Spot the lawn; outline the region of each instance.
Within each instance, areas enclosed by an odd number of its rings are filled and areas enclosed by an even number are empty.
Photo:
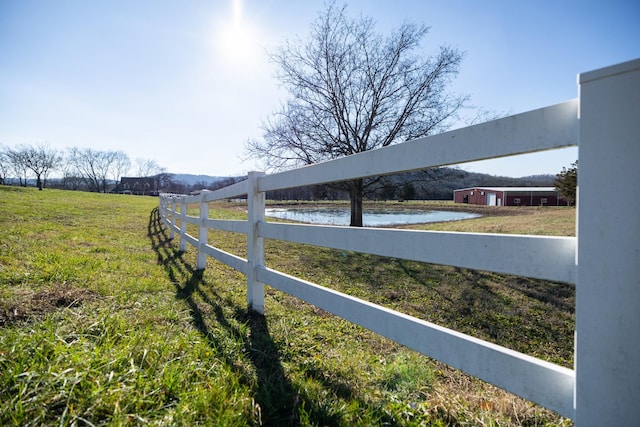
[[[265,317],[246,312],[245,276],[211,259],[205,271],[195,271],[195,250],[182,253],[158,220],[156,198],[0,187],[0,425],[503,425],[570,425],[565,419],[275,290],[267,288]],[[572,366],[574,288],[568,285],[279,242],[266,241],[266,264],[315,282],[565,366]],[[433,229],[468,231],[573,235],[575,210],[562,208],[522,208],[513,211],[489,212],[481,219],[428,226]],[[243,257],[246,236],[210,231],[210,242]],[[211,217],[239,219],[245,217],[243,206],[229,203],[212,203]]]

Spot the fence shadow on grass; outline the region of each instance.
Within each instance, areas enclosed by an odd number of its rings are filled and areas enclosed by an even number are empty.
[[[157,208],[150,213],[148,233],[152,248],[156,252],[158,264],[163,266],[170,280],[176,288],[176,298],[186,304],[189,308],[192,324],[206,340],[219,357],[238,374],[242,382],[253,389],[255,401],[260,405],[260,421],[265,425],[299,425],[301,413],[307,422],[314,425],[340,425],[345,424],[344,420],[327,406],[308,397],[303,390],[293,385],[284,372],[277,346],[271,335],[265,317],[250,310],[219,294],[207,280],[204,270],[196,270],[183,259],[183,252],[176,249],[163,226]],[[220,351],[225,345],[221,338],[243,343],[245,353],[250,359],[257,382],[250,371],[244,368],[240,360],[235,360],[228,352]],[[213,333],[212,326],[224,331],[225,337]],[[338,394],[344,397],[344,388]],[[353,393],[349,392],[348,397],[353,398]]]

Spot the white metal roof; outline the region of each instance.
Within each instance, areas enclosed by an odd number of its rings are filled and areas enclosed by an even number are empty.
[[[475,187],[460,189],[454,191],[475,190],[489,191],[504,192],[553,192],[557,191],[555,187],[488,187],[479,186]]]

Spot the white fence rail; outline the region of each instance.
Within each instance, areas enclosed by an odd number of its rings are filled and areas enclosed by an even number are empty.
[[[640,59],[580,75],[580,99],[461,129],[278,174],[249,173],[248,180],[218,190],[194,196],[161,195],[160,214],[172,237],[179,233],[181,251],[188,243],[198,248],[197,268],[205,268],[207,255],[247,275],[247,302],[252,309],[264,313],[264,282],[269,285],[534,402],[575,420],[577,425],[634,425],[640,418],[640,365],[637,361],[640,350],[640,234],[638,216],[640,209]],[[576,238],[378,229],[268,223],[264,221],[266,191],[457,164],[465,162],[554,149],[578,145],[580,163],[578,233]],[[425,262],[498,272],[576,284],[576,337],[575,370],[567,369],[371,303],[265,267],[263,239],[268,238]],[[247,195],[248,221],[209,219],[208,202]],[[247,234],[247,260],[208,245],[208,228]],[[188,204],[200,204],[199,217],[186,215]],[[187,223],[199,226],[197,238],[187,233]],[[626,198],[613,189],[630,186]]]

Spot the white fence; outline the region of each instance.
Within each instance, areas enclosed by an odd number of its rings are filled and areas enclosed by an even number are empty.
[[[576,100],[413,141],[273,175],[251,172],[247,180],[218,190],[194,196],[161,195],[160,216],[170,228],[171,237],[179,233],[181,251],[188,243],[198,248],[197,268],[204,268],[208,255],[244,273],[248,277],[247,302],[252,309],[264,314],[264,283],[280,290],[570,418],[579,426],[638,425],[640,420],[640,154],[640,59],[579,75],[580,97]],[[420,231],[268,223],[264,221],[266,191],[451,165],[471,161],[553,149],[578,145],[580,165],[578,231],[576,238]],[[267,238],[339,249],[571,283],[576,284],[576,334],[575,369],[569,369],[364,301],[265,267],[263,241]],[[218,249],[207,243],[209,227],[248,235],[247,260]],[[248,221],[209,219],[208,202],[247,195],[248,201]],[[200,217],[187,215],[187,204],[200,203]],[[187,223],[199,226],[198,238],[187,234]]]

